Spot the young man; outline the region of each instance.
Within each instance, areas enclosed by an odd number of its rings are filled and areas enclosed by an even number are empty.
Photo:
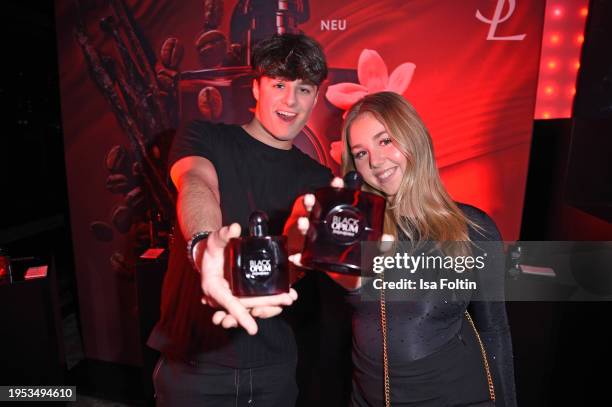
[[[178,224],[163,287],[161,317],[147,344],[163,353],[154,372],[157,404],[163,406],[203,405],[208,406],[256,405],[285,407],[294,405],[297,394],[295,375],[297,352],[292,330],[279,313],[297,298],[295,291],[275,296],[241,299],[233,296],[223,275],[223,252],[229,239],[244,233],[249,214],[256,209],[265,211],[270,218],[269,229],[271,235],[280,235],[294,201],[299,195],[328,184],[332,176],[331,172],[294,147],[292,142],[305,125],[317,100],[319,88],[327,74],[325,58],[319,45],[307,36],[286,34],[261,41],[253,51],[252,62],[256,76],[252,89],[256,101],[255,116],[249,124],[238,126],[195,121],[178,132],[172,147],[169,161],[171,177],[178,190],[177,212]]]

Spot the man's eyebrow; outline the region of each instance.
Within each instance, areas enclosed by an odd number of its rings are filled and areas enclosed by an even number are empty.
[[[300,80],[299,83],[300,86],[306,86],[315,87],[318,86],[308,81]]]

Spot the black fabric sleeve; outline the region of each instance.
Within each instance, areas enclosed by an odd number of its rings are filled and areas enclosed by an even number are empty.
[[[168,169],[171,169],[174,164],[181,159],[190,156],[200,156],[207,159],[216,165],[217,157],[216,153],[218,146],[218,136],[216,128],[210,123],[198,120],[195,120],[179,127],[175,136],[169,153],[168,162]]]
[[[328,167],[323,167],[315,173],[310,183],[308,192],[313,192],[317,189],[329,186],[333,178],[333,174]]]
[[[492,219],[483,212],[470,206],[470,209],[462,208],[468,217],[483,229],[481,230],[471,230],[470,237],[476,244],[483,241],[482,247],[487,253],[487,267],[479,275],[477,291],[475,297],[481,299],[470,302],[469,309],[486,351],[493,380],[496,398],[495,406],[517,407],[514,372],[512,344],[505,304],[503,300],[503,285],[505,273],[505,265],[503,247],[500,234]],[[488,291],[488,293],[479,293],[479,291]]]
[[[301,186],[298,195],[309,193],[314,193],[316,189],[317,189],[329,186],[333,177],[333,173],[329,168],[314,162],[313,160],[300,151],[297,156],[299,159],[299,167],[304,178],[304,181]]]

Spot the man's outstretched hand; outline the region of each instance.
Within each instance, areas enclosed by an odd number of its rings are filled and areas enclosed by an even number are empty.
[[[232,294],[229,283],[224,277],[224,269],[225,249],[230,239],[240,236],[241,228],[239,224],[234,223],[229,226],[225,226],[209,235],[204,244],[206,246],[202,255],[196,258],[200,262],[201,280],[201,287],[203,292],[202,303],[212,307],[221,309],[215,312],[212,319],[213,323],[228,328],[241,326],[251,335],[256,335],[258,328],[254,317],[263,318],[269,318],[281,314],[283,306],[290,306],[297,298],[297,292],[292,289],[287,293],[269,296],[241,298],[236,297]]]

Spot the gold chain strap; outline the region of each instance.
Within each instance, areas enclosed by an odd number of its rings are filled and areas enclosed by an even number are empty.
[[[485,349],[479,334],[471,317],[466,309],[465,315],[473,329],[479,344],[487,378],[488,386],[489,390],[490,398],[493,402],[496,399],[495,394],[493,382],[490,370],[486,353]]]
[[[390,380],[388,360],[388,347],[387,328],[386,305],[385,297],[384,280],[384,270],[381,274],[381,278],[383,285],[380,291],[380,306],[381,326],[383,341],[383,359],[384,381],[384,397],[385,407],[391,407],[390,394]]]
[[[383,342],[383,360],[384,382],[384,399],[385,407],[391,407],[390,392],[390,380],[388,358],[388,347],[387,326],[386,307],[384,283],[384,270],[381,274],[381,279],[383,283],[380,293],[380,308],[381,326]],[[494,402],[496,398],[495,395],[494,386],[485,349],[479,334],[471,317],[466,309],[465,315],[472,328],[473,329],[479,344],[483,361],[488,384],[490,399]]]

